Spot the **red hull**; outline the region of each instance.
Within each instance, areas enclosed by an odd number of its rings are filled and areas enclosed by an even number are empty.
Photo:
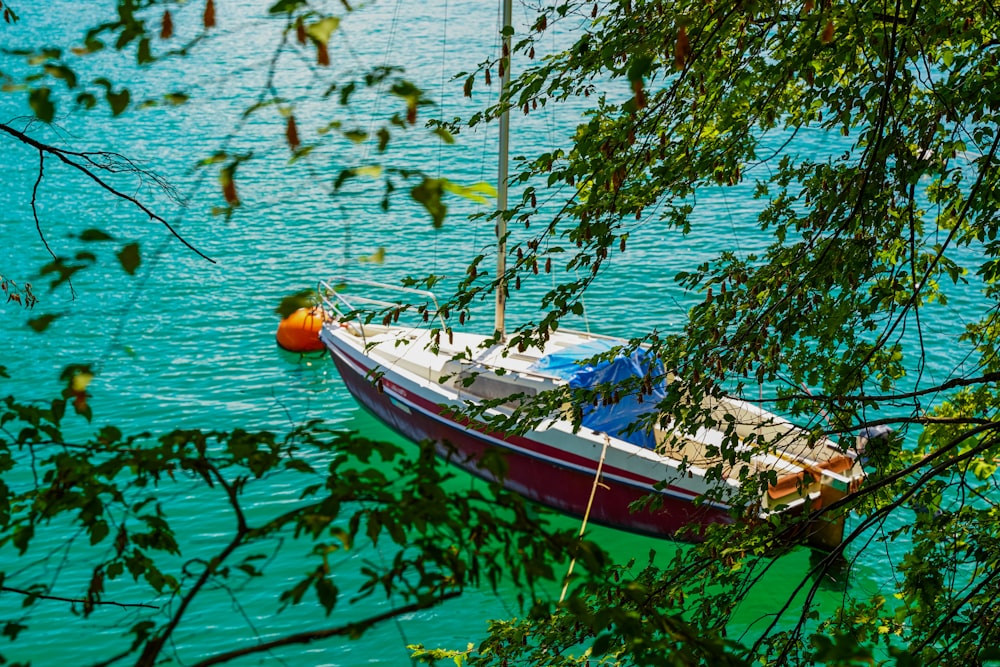
[[[441,415],[441,407],[409,392],[384,378],[380,390],[366,377],[369,367],[338,349],[331,349],[331,355],[347,388],[357,400],[383,422],[405,437],[415,441],[429,440],[438,443],[439,452],[457,466],[478,477],[491,479],[491,474],[475,464],[487,451],[501,449],[507,468],[503,486],[538,503],[577,517],[585,515],[596,472],[596,461],[563,452],[549,445],[523,437],[486,433],[467,428]],[[662,537],[673,536],[689,541],[697,538],[697,531],[691,532],[691,526],[733,521],[727,511],[717,507],[693,505],[694,495],[675,488],[671,493],[656,492],[651,486],[659,480],[644,479],[629,471],[605,468],[601,486],[597,489],[589,516],[590,521],[625,530]],[[652,493],[658,494],[661,506],[651,510],[630,511],[630,505]],[[624,479],[634,479],[634,484],[618,481]],[[564,465],[552,461],[561,458]]]

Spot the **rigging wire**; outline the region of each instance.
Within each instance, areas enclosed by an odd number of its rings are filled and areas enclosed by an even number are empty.
[[[443,13],[441,45],[441,71],[439,83],[439,95],[440,105],[439,122],[443,123],[445,119],[446,97],[445,93],[446,83],[446,71],[448,43],[448,35],[447,30],[449,18],[449,7],[448,0],[445,0]],[[433,239],[434,252],[432,262],[432,273],[436,275],[438,271],[438,263],[440,256],[440,234],[434,233]],[[436,177],[440,179],[442,172],[444,142],[440,141],[437,146],[437,154]]]

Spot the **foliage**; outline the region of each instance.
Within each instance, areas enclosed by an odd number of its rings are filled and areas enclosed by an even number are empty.
[[[842,548],[817,558],[791,598],[772,601],[768,621],[735,637],[728,634],[733,614],[781,564],[791,526],[717,527],[666,563],[620,565],[609,578],[596,557],[562,604],[539,601],[523,619],[496,622],[489,638],[474,649],[418,648],[418,657],[474,664],[832,664],[961,665],[995,659],[999,550],[996,497],[997,426],[998,169],[996,10],[980,0],[881,3],[781,2],[702,3],[683,0],[570,0],[537,7],[528,28],[514,27],[514,50],[460,75],[468,94],[503,68],[521,72],[498,104],[462,121],[429,123],[428,137],[445,142],[508,111],[528,116],[548,107],[586,103],[587,111],[559,148],[521,158],[512,180],[521,197],[503,214],[514,226],[506,275],[493,275],[474,260],[444,311],[461,314],[496,288],[516,290],[553,271],[558,281],[544,290],[539,321],[525,323],[506,341],[516,349],[544,342],[564,319],[583,313],[584,292],[655,220],[677,244],[713,221],[704,211],[705,193],[724,191],[747,204],[770,243],[751,252],[731,251],[675,277],[693,301],[682,331],[637,336],[676,376],[659,408],[683,428],[706,424],[705,400],[727,394],[755,402],[766,387],[774,407],[849,445],[870,426],[892,426],[897,436],[869,444],[870,483],[845,506],[858,517]],[[77,604],[86,614],[100,600],[102,580],[140,548],[136,578],[180,602],[199,590],[201,577],[220,576],[234,551],[281,528],[317,538],[309,523],[333,518],[307,509],[354,499],[340,484],[317,488],[294,515],[255,524],[242,519],[241,492],[297,458],[302,442],[323,452],[340,446],[363,458],[368,447],[393,462],[398,453],[347,436],[306,429],[283,439],[268,434],[182,432],[151,439],[102,431],[82,449],[63,444],[57,430],[68,400],[83,413],[89,408],[78,368],[65,377],[70,392],[45,409],[9,401],[6,465],[21,464],[45,442],[37,479],[7,490],[5,548],[25,549],[50,512],[74,514],[94,544],[110,544],[115,529],[144,542],[112,551]],[[133,107],[185,103],[185,91],[136,103],[128,89],[97,73],[78,74],[82,61],[111,46],[144,67],[194,54],[216,25],[216,6],[206,3],[120,2],[118,17],[89,31],[76,49],[19,50],[31,72],[8,87],[22,94],[38,121],[54,122],[65,103],[122,114]],[[244,116],[267,114],[282,127],[292,163],[308,162],[319,146],[373,144],[382,159],[343,167],[331,181],[338,196],[354,178],[378,182],[385,207],[397,191],[408,192],[439,226],[446,218],[445,193],[484,194],[391,162],[387,149],[399,134],[416,130],[429,96],[393,66],[330,82],[321,97],[342,110],[366,90],[384,94],[397,105],[370,132],[341,117],[327,118],[313,135],[274,74]],[[475,550],[456,560],[434,540],[471,537],[450,515],[393,514],[399,496],[387,496],[382,469],[364,468],[347,476],[368,491],[379,510],[358,510],[321,550],[346,546],[361,535],[400,544],[398,567],[372,574],[370,585],[399,587],[411,571],[425,570],[409,592],[416,604],[431,603],[496,570]],[[196,575],[158,563],[149,554],[177,549],[145,495],[156,470],[179,472],[219,494],[235,518],[232,541]],[[353,9],[323,12],[304,0],[281,0],[268,10],[284,27],[273,58],[292,52],[316,68],[331,68],[330,40]],[[887,590],[844,590],[839,610],[819,609],[815,595],[832,578],[845,579],[866,559],[880,562],[887,544],[900,551]],[[231,218],[240,208],[237,167],[260,157],[221,149],[198,164],[219,176],[219,213]],[[946,377],[930,372],[923,343],[936,321],[955,342],[955,359]],[[339,598],[317,552],[313,571],[282,599],[297,603],[312,589],[325,611]],[[130,654],[154,656],[173,630],[170,621],[137,628]],[[517,413],[520,429],[569,399],[581,402],[595,396],[543,396]],[[202,13],[185,44],[170,48],[181,11]],[[6,134],[49,155],[73,155],[4,124]],[[558,28],[573,36],[567,48],[543,56],[546,36]],[[399,473],[407,499],[429,493],[403,466]],[[730,432],[721,454],[734,462],[751,455]],[[746,498],[754,498],[770,481],[763,475],[746,480]],[[492,535],[484,553],[518,562]],[[512,540],[522,540],[523,515],[501,527]],[[53,272],[66,281],[77,265],[55,257]],[[281,474],[320,476],[295,464]],[[126,272],[139,258],[130,252],[119,257]],[[102,512],[120,497],[123,501],[109,522]],[[437,477],[425,455],[417,463],[432,480]],[[536,577],[542,560],[528,560],[526,576]],[[49,591],[26,588],[25,598],[34,602]],[[23,627],[12,619],[5,634],[17,637]],[[343,474],[335,457],[327,480]],[[143,463],[133,470],[119,454]],[[470,514],[483,499],[468,497]]]
[[[707,193],[725,191],[730,201],[745,201],[769,243],[759,251],[726,251],[713,261],[677,272],[676,281],[692,297],[688,323],[677,333],[651,332],[633,339],[658,354],[675,376],[659,409],[681,427],[712,426],[709,399],[727,394],[765,404],[810,423],[815,433],[840,438],[845,449],[871,426],[891,426],[896,436],[869,445],[870,482],[848,505],[860,517],[842,547],[816,565],[813,581],[801,583],[804,600],[776,602],[773,620],[735,644],[719,643],[703,654],[690,636],[712,642],[782,548],[759,551],[770,538],[755,531],[720,529],[667,568],[630,575],[634,590],[588,582],[564,609],[498,627],[494,637],[469,658],[474,665],[545,659],[548,664],[579,664],[585,647],[616,664],[714,664],[713,650],[763,664],[966,664],[988,659],[982,648],[996,643],[997,549],[997,339],[997,196],[996,11],[980,2],[811,2],[695,3],[682,0],[572,1],[540,7],[528,30],[515,29],[513,69],[520,72],[501,103],[467,120],[471,127],[496,120],[504,110],[524,117],[561,104],[588,108],[563,145],[522,159],[512,179],[523,195],[503,214],[517,227],[505,276],[471,270],[448,308],[458,312],[496,288],[529,286],[543,265],[559,279],[541,298],[542,318],[522,325],[508,340],[516,348],[542,343],[565,318],[583,312],[582,294],[653,220],[666,234],[664,248],[717,223],[703,202]],[[883,559],[886,543],[906,555],[891,564],[897,585],[885,591],[845,591],[843,608],[833,615],[816,607],[815,592],[838,565]],[[923,341],[934,334],[955,340],[955,358],[947,376],[930,372]],[[667,591],[690,584],[683,630],[665,622]],[[729,461],[747,460],[766,440],[745,448],[730,424],[713,424],[727,432],[720,454]],[[509,64],[502,55],[464,76],[467,90]],[[607,388],[601,396],[574,394],[578,403],[641,390],[635,384]],[[516,417],[533,419],[568,399],[565,392]],[[553,29],[573,35],[566,49],[545,53]],[[763,472],[744,486],[748,503],[768,484]]]
[[[101,664],[152,665],[169,659],[204,666],[321,640],[359,638],[371,628],[444,603],[472,587],[515,586],[529,597],[572,553],[597,570],[604,565],[600,549],[548,527],[545,515],[497,487],[460,488],[429,445],[410,451],[309,421],[284,434],[237,429],[125,434],[117,426],[89,426],[102,413],[87,388],[98,372],[91,364],[73,364],[61,373],[62,393],[45,401],[4,395],[0,409],[0,577],[0,627],[6,640],[40,646],[53,626],[44,620],[54,606],[89,630],[121,625],[122,634],[103,636]],[[146,257],[141,243],[96,226],[70,235],[79,250],[66,256],[48,243],[63,223],[47,217],[43,184],[77,171],[88,178],[97,194],[107,193],[139,216],[167,228],[189,250],[208,262],[213,260],[174,230],[167,214],[136,193],[152,191],[166,210],[189,205],[159,174],[118,152],[72,148],[62,127],[71,108],[76,120],[104,112],[125,125],[151,109],[182,110],[193,94],[179,89],[151,98],[118,80],[114,60],[123,58],[146,70],[197,55],[226,16],[211,0],[198,2],[120,2],[110,19],[86,30],[79,44],[4,49],[3,93],[20,97],[34,117],[0,121],[0,136],[38,153],[29,211],[38,237],[51,259],[38,269],[50,292],[40,299],[29,282],[0,275],[8,304],[48,310],[27,323],[40,334],[61,317],[59,289],[75,297],[74,279],[104,259],[97,249],[106,247],[126,277],[135,275]],[[330,194],[339,192],[348,180],[364,178],[381,184],[383,209],[403,181],[437,226],[445,220],[447,194],[480,200],[492,190],[481,184],[464,185],[389,163],[393,139],[420,131],[417,120],[433,102],[396,67],[384,65],[364,73],[333,71],[327,45],[353,10],[345,1],[335,15],[304,2],[277,2],[267,13],[278,28],[271,65],[286,57],[329,81],[319,98],[333,114],[315,130],[317,118],[296,107],[293,83],[287,92],[273,70],[257,99],[248,101],[241,122],[266,114],[283,128],[288,163],[319,173],[310,163],[319,150],[373,144],[378,158],[339,167],[328,180]],[[183,635],[199,632],[198,604],[221,595],[245,618],[251,607],[269,614],[313,606],[309,624],[263,635],[247,616],[247,635],[207,656],[185,649]],[[195,174],[217,176],[219,193],[212,212],[228,220],[237,214],[249,187],[236,188],[247,166],[260,156],[222,146],[212,154],[191,156]],[[362,132],[351,110],[359,95],[385,90],[398,103]],[[212,512],[228,518],[228,529],[206,543],[191,527],[192,515]],[[302,491],[290,502],[274,502],[273,488],[282,484]],[[85,580],[63,571],[66,562],[85,563]],[[447,132],[427,131],[429,141],[450,143]],[[19,18],[6,3],[0,3],[8,24]],[[4,28],[10,36],[27,24],[24,20]]]
[[[13,564],[14,554],[37,565],[6,569],[0,582],[5,599],[20,595],[22,610],[4,609],[4,633],[14,640],[39,628],[30,622],[32,607],[43,604],[68,604],[75,615],[107,619],[107,607],[140,610],[118,646],[107,646],[108,655],[149,666],[178,651],[171,640],[195,600],[216,588],[238,589],[251,579],[271,577],[277,558],[297,560],[303,578],[270,587],[273,609],[313,603],[326,615],[370,596],[384,595],[397,601],[390,613],[348,616],[351,620],[317,627],[211,655],[183,657],[198,664],[217,664],[244,655],[335,636],[359,636],[376,623],[440,604],[471,586],[496,586],[508,577],[529,589],[552,576],[551,565],[577,544],[573,535],[554,533],[518,498],[500,490],[447,489],[452,474],[427,445],[414,456],[397,447],[310,422],[282,436],[267,432],[178,430],[155,437],[145,433],[127,436],[113,426],[101,427],[86,441],[71,441],[64,436],[68,406],[89,414],[78,398],[86,389],[73,382],[85,369],[67,372],[68,391],[45,406],[22,404],[7,396],[0,417],[4,437],[0,444],[3,479],[0,485],[0,546]],[[201,511],[226,514],[231,528],[206,550],[194,547],[189,529],[175,527],[175,520],[194,509],[182,498],[196,498]],[[385,559],[366,559],[358,591],[341,590],[338,565],[365,542],[378,546]],[[38,577],[48,563],[60,558],[81,558],[88,563],[89,579],[77,585]],[[262,504],[276,483],[302,489],[294,503]],[[109,593],[127,590],[127,601]]]

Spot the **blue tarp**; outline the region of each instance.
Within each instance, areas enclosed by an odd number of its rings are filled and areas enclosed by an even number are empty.
[[[643,395],[641,404],[634,392],[613,404],[586,405],[583,410],[582,426],[618,438],[636,445],[651,449],[655,447],[655,439],[651,429],[626,432],[640,417],[654,411],[657,403],[665,396],[662,365],[640,348],[627,356],[619,355],[610,361],[602,361],[596,364],[580,362],[615,347],[614,342],[603,340],[594,340],[544,356],[532,366],[533,370],[548,373],[567,380],[569,387],[591,389],[603,384],[613,384],[630,377],[644,378],[649,375],[657,379],[652,386],[652,394]]]

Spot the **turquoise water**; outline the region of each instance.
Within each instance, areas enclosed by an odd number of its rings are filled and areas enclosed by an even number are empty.
[[[42,228],[54,253],[70,256],[80,248],[67,234],[101,226],[119,241],[142,243],[142,263],[135,277],[123,277],[110,248],[98,248],[102,262],[73,279],[74,299],[65,285],[49,293],[36,271],[49,257],[35,230],[29,205],[39,158],[34,150],[4,142],[4,187],[0,194],[0,229],[9,246],[0,271],[19,282],[33,282],[41,301],[32,314],[7,306],[1,321],[9,374],[1,393],[42,400],[59,391],[58,372],[69,363],[90,363],[100,372],[90,387],[96,424],[115,423],[127,432],[180,427],[282,429],[316,418],[375,437],[394,438],[353,403],[325,357],[283,354],[273,344],[279,298],[346,270],[391,281],[426,270],[459,276],[462,260],[489,247],[490,223],[463,220],[477,205],[457,199],[444,229],[434,230],[422,210],[400,198],[383,214],[375,182],[357,181],[346,196],[330,197],[330,184],[340,169],[366,158],[366,149],[341,140],[318,149],[306,160],[289,165],[282,118],[271,108],[241,120],[241,111],[260,95],[281,25],[265,15],[266,3],[218,1],[219,29],[188,58],[141,70],[100,54],[93,59],[141,99],[183,87],[195,96],[188,106],[130,110],[123,119],[111,120],[104,109],[87,113],[62,108],[56,128],[33,127],[33,137],[78,150],[114,150],[141,162],[174,184],[188,205],[183,208],[147,184],[116,180],[120,188],[143,199],[216,263],[201,259],[127,203],[94,189],[93,182],[49,159],[38,199]],[[355,77],[373,65],[406,58],[407,72],[443,103],[426,115],[447,118],[489,101],[494,91],[478,90],[472,101],[463,100],[460,85],[441,73],[469,69],[495,47],[497,16],[491,3],[436,0],[430,3],[378,3],[347,19],[331,50],[333,76],[310,65],[309,58],[292,53],[276,60],[274,85],[293,104],[303,138],[335,119],[369,129],[366,112],[391,113],[391,98],[361,94],[353,111],[316,98],[317,89]],[[702,225],[684,239],[648,220],[636,229],[625,257],[617,258],[587,298],[587,325],[600,333],[626,335],[656,327],[669,332],[682,322],[688,298],[672,285],[672,276],[728,248],[751,253],[765,243],[753,230],[747,187],[707,192],[698,199]],[[482,638],[488,619],[516,614],[515,592],[505,587],[498,595],[474,590],[453,603],[376,628],[359,641],[334,640],[249,659],[237,664],[346,665],[406,663],[405,643],[461,648]],[[226,591],[214,591],[198,603],[177,637],[176,656],[180,661],[312,624],[323,627],[381,610],[395,601],[372,600],[355,609],[343,605],[327,620],[312,610],[293,608],[275,615],[274,591],[252,583],[240,594],[247,606],[238,609]],[[85,623],[55,603],[43,603],[24,613],[33,630],[0,652],[39,665],[96,663],[137,617],[131,611],[102,610]],[[407,138],[393,158],[466,183],[494,180],[493,136],[481,131],[464,137],[453,147]],[[0,32],[7,47],[66,40],[102,17],[95,4],[64,1],[21,8],[22,24]],[[20,561],[4,550],[0,569],[60,580],[60,585],[87,584],[86,549],[59,550],[76,528],[68,525]],[[190,542],[183,556],[197,557],[227,526],[218,501],[181,494],[169,499]],[[219,150],[255,154],[237,173],[243,205],[229,221],[209,213],[223,202],[214,174],[192,169],[196,161]],[[791,582],[809,569],[805,552],[785,559],[741,613],[740,623],[753,629]],[[515,124],[514,154],[557,143],[572,126],[571,109],[557,115],[537,114]],[[621,558],[674,549],[672,544],[596,528],[591,535]],[[866,554],[855,569],[854,587],[871,592],[891,585],[882,554]],[[925,334],[930,373],[949,373],[956,362],[948,337]],[[387,557],[376,549],[361,547],[337,565],[340,589],[350,593],[358,564]],[[277,479],[256,490],[261,512],[294,500],[299,492]],[[300,575],[293,556],[308,546],[277,544],[274,572],[289,581]],[[0,95],[0,118],[18,128],[25,127],[23,94]],[[35,334],[24,322],[45,311],[61,314],[45,334]],[[179,35],[200,16],[198,6],[174,14]],[[530,299],[512,303],[511,320],[532,316]],[[358,259],[384,246],[386,262],[377,266]],[[952,300],[947,317],[961,318],[962,300]],[[1,617],[20,601],[0,598]],[[17,72],[18,62],[6,56],[0,69]],[[488,303],[472,322],[490,323]],[[113,590],[126,599],[131,588],[118,582]],[[539,294],[545,283],[526,288],[525,297]],[[835,588],[824,593],[832,606],[839,597]]]

